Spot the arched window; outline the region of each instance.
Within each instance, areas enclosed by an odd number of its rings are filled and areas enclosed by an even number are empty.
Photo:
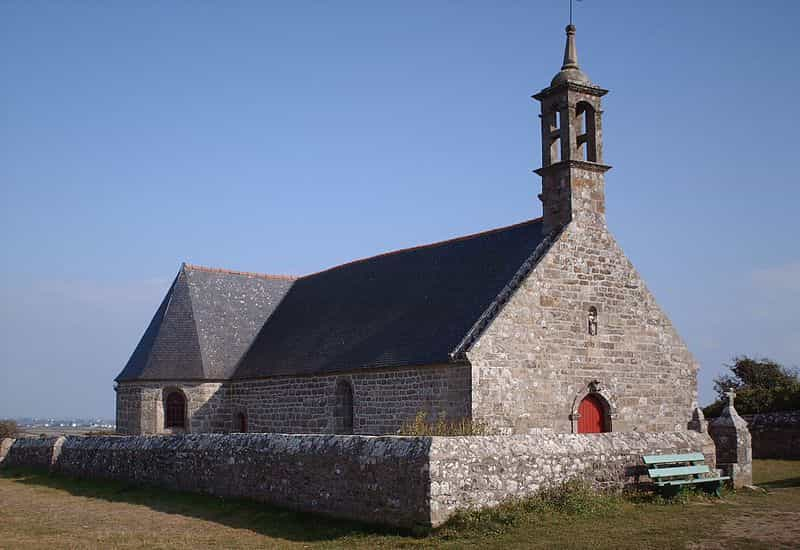
[[[596,307],[591,306],[588,311],[587,320],[587,325],[588,333],[591,337],[597,335],[598,331],[598,312]]]
[[[349,381],[341,379],[337,382],[335,392],[334,415],[334,433],[339,434],[352,434],[354,421],[353,404],[354,403],[352,386]]]
[[[542,115],[544,160],[544,167],[562,160],[561,139],[561,115],[557,106],[553,106],[552,109]]]
[[[247,420],[247,415],[243,412],[238,412],[235,416],[235,420],[234,431],[238,433],[247,433],[248,429]]]
[[[606,401],[599,395],[595,393],[590,393],[582,399],[579,405],[578,412],[578,433],[599,433],[611,431],[611,425],[609,414],[609,407]]]
[[[185,429],[186,413],[186,398],[182,392],[175,390],[170,392],[167,396],[165,404],[165,428],[178,428]]]
[[[576,128],[578,155],[580,159],[592,162],[598,162],[596,131],[596,112],[594,107],[587,102],[583,101],[576,104]]]

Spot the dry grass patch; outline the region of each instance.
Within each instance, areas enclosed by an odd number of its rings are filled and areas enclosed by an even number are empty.
[[[425,536],[287,511],[257,503],[128,486],[117,483],[74,480],[32,472],[2,472],[0,482],[0,548],[349,548],[591,548],[652,549],[673,548],[797,548],[795,541],[800,539],[800,461],[755,461],[755,482],[768,486],[768,493],[741,492],[727,493],[719,500],[689,493],[670,503],[648,494],[599,496],[580,485],[570,484],[536,497],[480,512],[459,514],[443,527]]]

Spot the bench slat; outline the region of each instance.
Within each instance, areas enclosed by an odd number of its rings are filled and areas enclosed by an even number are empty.
[[[688,484],[700,484],[710,482],[722,481],[725,480],[730,479],[729,476],[723,476],[719,477],[707,478],[702,478],[686,480],[682,480],[662,481],[656,482],[657,487],[658,486],[683,485]]]
[[[681,462],[689,462],[704,461],[705,457],[702,453],[689,453],[685,454],[659,455],[651,455],[643,456],[644,463],[647,465],[658,464]]]
[[[657,478],[677,476],[685,476],[695,474],[709,473],[711,469],[706,465],[697,465],[695,466],[671,467],[664,468],[648,469],[648,475],[652,478]]]

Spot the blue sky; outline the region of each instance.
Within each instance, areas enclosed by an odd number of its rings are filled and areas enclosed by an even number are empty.
[[[539,178],[530,171],[539,166],[538,105],[528,97],[546,85],[561,64],[567,1],[249,2],[16,2],[0,2],[0,375],[0,415],[114,415],[112,381],[124,365],[182,261],[257,272],[303,274],[356,258],[539,217]],[[800,2],[768,2],[587,0],[575,6],[580,64],[594,81],[611,90],[604,103],[605,160],[615,168],[607,175],[608,225],[702,364],[701,401],[711,400],[711,380],[735,354],[765,355],[789,365],[800,365],[800,274],[798,157],[800,117],[797,105]]]

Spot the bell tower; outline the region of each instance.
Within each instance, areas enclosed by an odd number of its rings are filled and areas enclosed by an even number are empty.
[[[576,27],[571,24],[566,27],[566,42],[563,65],[548,87],[533,96],[541,105],[542,167],[535,171],[542,179],[542,192],[539,197],[543,204],[543,219],[545,233],[557,230],[573,220],[594,224],[605,225],[604,173],[611,168],[603,163],[602,146],[602,120],[601,99],[608,91],[595,85],[579,67],[575,42]]]

